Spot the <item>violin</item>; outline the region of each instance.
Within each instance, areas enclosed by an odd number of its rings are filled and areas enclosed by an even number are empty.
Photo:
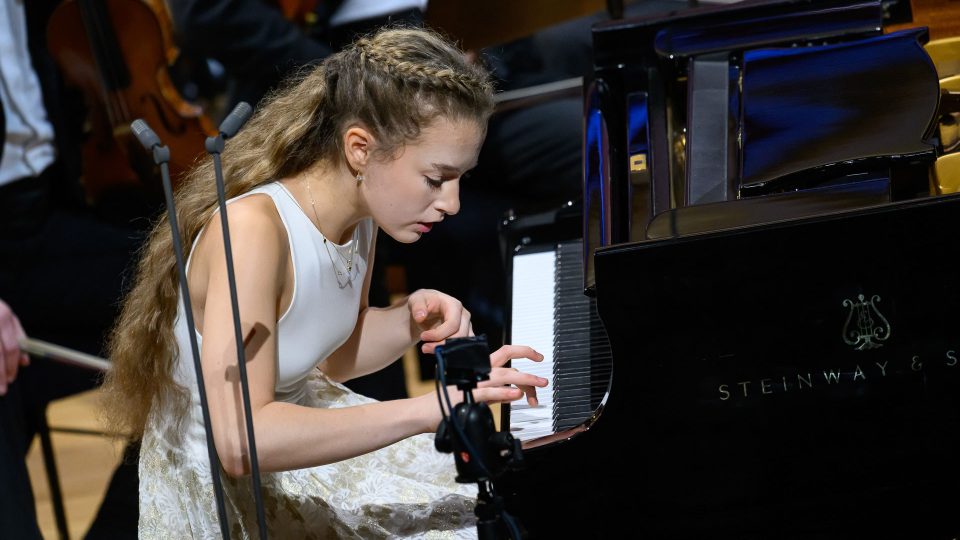
[[[130,122],[142,117],[171,150],[170,173],[175,188],[194,161],[203,152],[206,137],[216,134],[212,124],[199,107],[184,101],[170,79],[168,68],[180,53],[173,44],[170,17],[163,0],[64,0],[52,13],[47,26],[48,47],[69,85],[77,88],[83,93],[88,113],[82,157],[82,184],[88,203],[96,205],[113,194],[145,189],[155,194],[162,193],[158,169],[130,131]]]

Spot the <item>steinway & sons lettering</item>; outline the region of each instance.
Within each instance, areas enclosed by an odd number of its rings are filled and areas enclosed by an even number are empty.
[[[718,388],[718,397],[722,401],[791,392],[799,392],[821,386],[830,385],[859,384],[875,378],[885,378],[899,372],[919,372],[925,370],[925,361],[936,362],[948,368],[957,367],[959,354],[954,348],[937,357],[929,356],[927,360],[919,355],[914,355],[897,366],[895,360],[888,360],[855,364],[852,369],[824,369],[816,371],[807,371],[767,378],[752,379],[720,384]]]

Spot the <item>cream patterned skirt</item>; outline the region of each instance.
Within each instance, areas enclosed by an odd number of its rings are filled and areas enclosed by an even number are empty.
[[[260,473],[268,534],[275,539],[315,538],[319,539],[440,538],[476,538],[474,510],[477,487],[454,482],[456,472],[452,456],[435,451],[431,435],[420,435],[365,455],[325,466],[274,473]],[[155,408],[151,413],[143,439],[139,463],[140,485],[140,538],[213,539],[221,537],[200,410],[195,398],[190,417],[178,424]],[[231,538],[258,538],[258,528],[250,478],[232,479],[222,473]],[[317,373],[306,381],[305,406],[331,408],[357,405],[372,401]]]

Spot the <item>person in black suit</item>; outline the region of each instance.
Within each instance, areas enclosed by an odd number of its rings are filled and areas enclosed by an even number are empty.
[[[0,34],[6,52],[0,62],[4,142],[0,164],[0,296],[30,336],[95,355],[102,354],[105,338],[116,317],[127,268],[142,240],[148,216],[134,224],[109,219],[85,205],[79,180],[82,127],[85,114],[80,98],[65,88],[46,46],[46,23],[59,1],[22,2],[3,0]],[[21,370],[0,405],[0,458],[3,478],[22,487],[24,478],[23,459],[51,401],[96,387],[101,374],[37,358]],[[136,461],[127,459],[117,471],[88,538],[136,538]],[[24,537],[32,536],[36,529],[31,492],[28,485],[9,492],[14,501],[2,505],[10,520],[18,520]],[[126,457],[137,454],[131,446]]]
[[[41,538],[37,524],[32,492],[23,456],[26,452],[22,429],[22,410],[18,385],[15,380],[20,366],[26,364],[26,356],[19,350],[18,341],[24,334],[18,319],[6,303],[0,300],[0,485],[5,486],[0,492],[0,529],[11,537],[24,539]],[[0,129],[5,126],[0,115]]]

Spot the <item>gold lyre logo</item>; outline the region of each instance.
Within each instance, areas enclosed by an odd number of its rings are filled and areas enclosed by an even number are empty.
[[[891,330],[890,324],[880,312],[875,304],[882,299],[877,295],[873,295],[868,301],[864,295],[860,294],[855,302],[848,299],[843,300],[843,306],[850,309],[843,328],[843,341],[857,350],[868,350],[882,347],[882,342],[889,338]]]
[[[644,152],[630,156],[630,172],[639,172],[647,170],[647,156]]]

